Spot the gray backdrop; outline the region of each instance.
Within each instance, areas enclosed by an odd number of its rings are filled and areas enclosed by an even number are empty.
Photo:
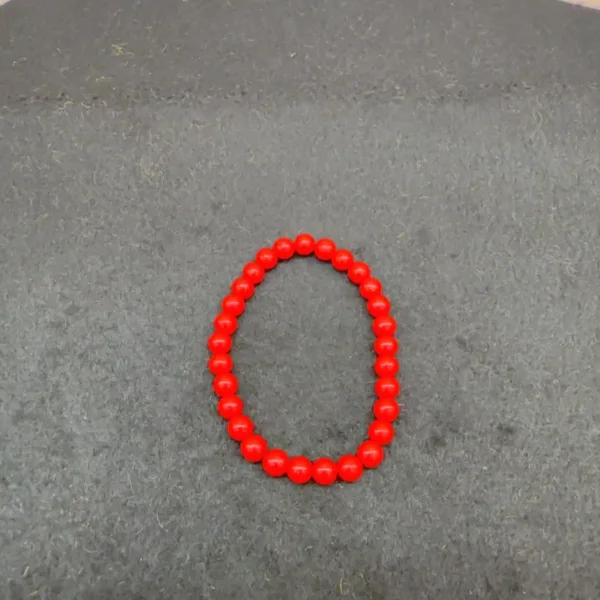
[[[597,599],[600,595],[599,381],[600,99],[600,15],[548,0],[361,1],[203,0],[173,1],[15,0],[0,11],[0,541],[1,599],[373,599]],[[229,282],[260,246],[303,230],[333,237],[372,265],[391,296],[400,325],[404,418],[383,466],[353,486],[295,488],[243,463],[217,415],[205,366],[211,321]],[[369,320],[355,289],[325,266],[310,260],[293,262],[269,275],[242,321],[234,355],[244,397],[262,433],[291,452],[338,455],[355,449],[369,421],[372,383]]]

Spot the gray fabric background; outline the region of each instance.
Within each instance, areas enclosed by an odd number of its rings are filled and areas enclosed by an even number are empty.
[[[600,15],[546,0],[382,2],[237,1],[119,2],[15,0],[0,11],[0,518],[0,599],[299,599],[597,599],[600,595],[600,467],[599,318],[600,180]],[[372,264],[393,301],[400,328],[405,416],[383,466],[354,486],[294,487],[242,462],[214,410],[204,346],[216,308],[230,281],[261,245],[303,230],[332,237]],[[369,321],[353,287],[325,266],[309,260],[292,262],[269,276],[242,321],[234,357],[248,408],[267,438],[293,452],[337,455],[355,449],[368,424],[372,382]]]

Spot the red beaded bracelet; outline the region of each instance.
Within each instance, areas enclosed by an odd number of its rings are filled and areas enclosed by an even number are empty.
[[[222,301],[220,314],[214,319],[214,331],[207,342],[211,354],[207,365],[214,378],[212,387],[219,398],[217,408],[219,415],[227,421],[227,430],[230,437],[240,443],[241,454],[250,463],[260,463],[267,474],[274,477],[286,476],[295,484],[305,484],[311,480],[326,487],[336,481],[353,482],[360,478],[364,468],[374,469],[384,460],[383,447],[394,439],[393,423],[400,414],[400,406],[397,401],[401,388],[398,378],[399,364],[397,359],[398,343],[395,338],[396,322],[390,314],[391,303],[383,294],[381,282],[372,277],[369,266],[364,262],[356,261],[349,250],[337,248],[331,239],[315,240],[311,235],[304,233],[297,236],[295,240],[280,237],[271,248],[259,249],[255,259],[244,267],[241,276],[233,281],[230,292]],[[266,440],[256,432],[253,421],[243,413],[244,403],[238,395],[238,381],[233,372],[233,361],[229,353],[232,348],[232,336],[238,328],[237,318],[245,311],[246,302],[254,295],[255,287],[262,282],[267,271],[272,270],[279,262],[288,260],[296,255],[307,256],[313,254],[320,260],[330,262],[337,271],[346,272],[349,280],[359,287],[360,295],[365,299],[368,312],[373,318],[372,328],[375,338],[373,348],[377,357],[373,366],[377,377],[374,389],[377,398],[372,409],[376,419],[368,428],[367,439],[360,444],[355,455],[346,454],[336,462],[329,458],[322,458],[312,461],[303,456],[290,457],[283,449],[269,448]]]

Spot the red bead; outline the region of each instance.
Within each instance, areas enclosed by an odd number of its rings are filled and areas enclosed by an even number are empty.
[[[353,257],[352,253],[348,250],[344,249],[339,249],[341,250],[336,250],[332,257],[331,262],[334,268],[339,271],[347,271],[353,263]]]
[[[233,440],[240,442],[252,435],[254,428],[254,424],[248,416],[242,414],[231,418],[228,422],[227,427],[228,433]]]
[[[243,275],[248,279],[255,285],[256,285],[262,282],[265,276],[265,270],[263,266],[257,262],[250,262],[244,266],[243,271]]]
[[[213,388],[216,395],[220,397],[227,396],[231,396],[236,394],[238,390],[238,382],[236,377],[230,373],[225,373],[216,376],[213,381]]]
[[[380,465],[384,457],[384,452],[381,446],[371,441],[364,441],[359,447],[357,451],[357,455],[364,467],[372,469]]]
[[[267,442],[261,435],[253,434],[244,439],[241,444],[240,449],[242,456],[248,461],[252,463],[256,463],[261,461],[267,451]]]
[[[400,407],[397,401],[392,398],[381,398],[376,400],[373,407],[374,414],[377,420],[392,422],[400,416]]]
[[[306,483],[312,478],[312,464],[310,460],[303,456],[297,456],[290,459],[287,469],[287,476],[292,482],[301,485]]]
[[[393,336],[396,331],[397,326],[394,318],[389,315],[385,315],[377,317],[373,320],[372,326],[373,332],[377,337],[382,336]]]
[[[273,249],[280,260],[287,260],[293,257],[295,253],[294,243],[291,239],[287,238],[279,238],[273,245]]]
[[[302,233],[297,236],[295,240],[294,245],[295,250],[299,255],[303,256],[307,256],[314,252],[315,244],[315,239],[311,235],[306,233]]]
[[[374,349],[375,353],[379,356],[391,356],[395,355],[398,351],[399,346],[397,341],[394,337],[388,336],[381,336],[376,339],[374,343]]]
[[[312,479],[318,484],[324,486],[332,485],[337,480],[337,467],[335,462],[329,458],[319,458],[313,462]]]
[[[226,353],[230,351],[232,347],[232,340],[230,336],[226,334],[222,333],[213,333],[208,340],[208,347],[211,352],[219,354]]]
[[[245,302],[243,298],[235,294],[229,294],[223,299],[221,307],[224,313],[232,315],[236,317],[240,315],[244,312],[245,306]]]
[[[398,396],[400,392],[401,387],[399,381],[392,377],[383,377],[378,379],[375,383],[375,394],[380,398],[394,398]]]
[[[218,413],[223,419],[228,420],[242,413],[244,406],[242,399],[235,395],[233,396],[225,396],[220,398],[217,407]]]
[[[359,285],[370,275],[370,267],[366,263],[362,262],[354,262],[348,270],[348,277],[352,283]]]
[[[231,292],[239,296],[245,300],[249,299],[253,296],[255,291],[255,287],[253,283],[248,278],[244,277],[239,277],[232,282],[231,288]]]
[[[319,260],[327,261],[331,260],[336,250],[336,245],[331,239],[324,238],[316,242],[314,252],[316,256]]]
[[[391,309],[391,304],[388,298],[381,295],[370,297],[367,303],[367,310],[372,317],[377,317],[387,315]]]
[[[237,329],[237,321],[236,317],[230,314],[222,313],[215,318],[214,323],[215,332],[224,334],[229,336],[233,334]]]
[[[233,368],[233,361],[229,354],[215,354],[210,357],[208,361],[208,367],[210,371],[213,375],[218,375],[231,372]]]
[[[367,277],[360,285],[359,291],[362,297],[367,300],[371,299],[373,297],[380,295],[382,291],[382,285],[380,281],[372,277]]]
[[[278,257],[276,252],[271,248],[263,248],[257,252],[256,258],[256,262],[260,264],[266,271],[273,269],[277,265],[278,261]]]
[[[380,420],[372,422],[368,430],[368,436],[370,440],[382,446],[390,443],[394,437],[394,429],[391,423],[386,421],[378,421]]]
[[[265,472],[272,477],[280,477],[286,474],[289,461],[288,455],[283,450],[277,449],[273,449],[266,452],[262,460],[262,465]]]
[[[397,359],[393,356],[379,356],[376,360],[374,364],[374,370],[376,374],[380,377],[393,377],[398,373],[399,369],[399,363]]]
[[[356,455],[344,455],[339,460],[337,464],[339,478],[343,481],[349,483],[355,482],[362,476],[363,470],[363,465]]]

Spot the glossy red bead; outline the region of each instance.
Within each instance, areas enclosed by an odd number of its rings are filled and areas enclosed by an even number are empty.
[[[373,332],[377,337],[382,336],[393,336],[396,331],[397,325],[395,319],[389,315],[384,315],[375,318],[372,323]]]
[[[377,279],[372,277],[368,277],[360,284],[359,291],[362,297],[366,300],[370,299],[381,294],[382,292],[382,286],[381,282]]]
[[[231,286],[231,292],[239,296],[245,300],[249,299],[253,296],[255,291],[255,287],[251,280],[245,277],[239,277],[234,280]]]
[[[265,472],[272,477],[280,477],[286,474],[288,468],[289,460],[287,453],[285,451],[278,449],[271,449],[273,450],[268,450],[262,460],[262,465]]]
[[[336,244],[331,240],[327,238],[323,238],[316,242],[314,251],[315,255],[319,260],[326,261],[330,261],[332,258],[336,250]]]
[[[273,245],[273,249],[276,253],[279,259],[284,260],[288,260],[292,258],[295,253],[294,243],[291,239],[287,238],[278,238]]]
[[[356,455],[343,455],[338,461],[337,465],[339,478],[343,481],[349,483],[357,481],[363,475],[363,465]]]
[[[218,375],[231,372],[233,368],[233,360],[229,354],[215,354],[210,357],[208,361],[208,367],[210,371],[213,375]]]
[[[265,276],[265,271],[264,267],[257,262],[253,261],[245,265],[243,269],[243,276],[250,280],[254,285],[260,284],[263,280]]]
[[[307,458],[303,456],[297,456],[290,459],[287,468],[287,476],[293,483],[301,485],[307,483],[312,478],[312,462]]]
[[[259,264],[267,271],[271,270],[277,266],[278,262],[278,257],[276,252],[271,248],[263,248],[257,252],[256,257],[256,262]]]
[[[365,468],[373,469],[380,465],[384,457],[384,452],[382,447],[378,444],[372,441],[364,441],[359,447],[357,451],[357,455]]]
[[[315,239],[311,235],[306,233],[302,233],[297,236],[294,243],[295,252],[302,256],[307,256],[313,253],[315,246]]]
[[[218,413],[223,419],[228,420],[239,415],[243,412],[244,405],[243,401],[240,397],[233,395],[235,396],[225,396],[220,398],[217,405],[217,409]]]
[[[348,277],[352,283],[359,285],[366,279],[370,276],[370,267],[366,263],[358,261],[353,263],[348,270]]]
[[[375,394],[380,398],[394,398],[398,396],[400,392],[401,388],[400,382],[396,379],[392,377],[383,377],[378,379],[375,383]]]
[[[216,395],[220,397],[227,396],[231,396],[236,394],[238,390],[238,380],[232,373],[225,373],[215,376],[213,383],[213,389]]]
[[[381,295],[370,297],[367,303],[367,310],[372,317],[377,317],[387,315],[391,309],[391,303],[387,297]]]
[[[227,429],[229,436],[234,440],[240,442],[249,437],[254,431],[254,424],[248,416],[241,414],[231,418],[228,422]]]
[[[374,343],[374,349],[375,353],[379,356],[391,356],[395,355],[398,351],[399,346],[398,342],[394,337],[388,336],[381,336],[376,339]]]
[[[215,317],[214,322],[214,327],[216,332],[230,336],[237,330],[237,321],[236,317],[230,314],[225,313],[221,313]]]
[[[267,442],[263,437],[257,434],[252,434],[241,441],[240,449],[241,453],[244,458],[251,463],[256,463],[262,460],[267,451]]]
[[[400,414],[400,406],[396,400],[392,398],[378,398],[373,405],[373,412],[376,419],[389,422],[392,422],[397,419]]]
[[[354,259],[352,253],[348,250],[344,249],[340,249],[335,251],[332,257],[331,262],[333,267],[338,271],[342,272],[348,270],[352,264]]]
[[[313,462],[312,479],[318,484],[324,486],[332,485],[337,480],[337,465],[332,459],[328,458],[319,458]]]
[[[393,356],[379,356],[375,361],[374,366],[374,370],[376,374],[380,377],[394,377],[398,373],[399,369],[399,361]]]
[[[209,337],[207,347],[212,353],[219,354],[226,353],[230,351],[233,345],[231,337],[229,335],[222,333],[214,333]]]
[[[232,315],[236,317],[240,315],[244,312],[245,308],[245,303],[244,299],[240,296],[235,294],[228,294],[223,300],[221,306],[223,313]]]
[[[368,436],[370,440],[382,446],[387,445],[394,439],[394,430],[393,426],[390,422],[377,420],[370,424],[368,431]]]

